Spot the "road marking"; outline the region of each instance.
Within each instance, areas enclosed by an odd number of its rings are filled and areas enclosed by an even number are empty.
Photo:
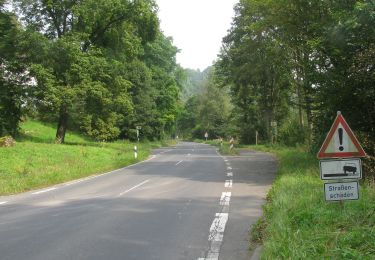
[[[226,159],[223,161],[228,162],[228,160]]]
[[[141,161],[137,163],[129,165],[125,167],[121,168],[108,172],[83,178],[76,180],[71,181],[63,184],[64,187],[80,183],[81,182],[88,181],[100,177],[124,170],[143,163],[147,162],[156,158],[156,155],[152,155],[150,158],[143,161]],[[171,151],[172,150],[168,150],[164,152]]]
[[[3,205],[9,202],[5,201],[2,201],[4,202],[0,202],[0,205]]]
[[[34,195],[35,195],[39,194],[44,193],[58,189],[55,187],[53,188],[47,189],[32,193]]]
[[[210,247],[205,258],[198,258],[198,260],[217,260],[219,259],[219,255],[220,249],[223,239],[226,224],[228,220],[228,213],[216,213],[215,217],[210,228],[208,240],[210,241]]]
[[[209,241],[222,241],[223,239],[223,235],[228,218],[228,213],[216,213],[215,217],[210,228],[209,239]]]
[[[228,170],[232,170],[232,167],[228,166],[227,169]]]
[[[171,149],[164,151],[157,154],[163,154],[167,152],[172,151],[172,149]]]
[[[183,162],[183,160],[180,161],[175,164],[176,166]]]
[[[227,177],[233,177],[233,172],[228,172],[227,175]]]
[[[188,152],[187,156],[191,156],[190,152],[189,154]]]
[[[231,192],[222,192],[222,194],[220,200],[220,205],[229,205],[231,196]]]
[[[135,186],[119,194],[119,196],[121,196],[139,187],[147,183],[148,181],[149,183],[149,179],[147,180],[146,180]]]
[[[233,183],[232,180],[226,180],[224,186],[227,188],[232,188]]]

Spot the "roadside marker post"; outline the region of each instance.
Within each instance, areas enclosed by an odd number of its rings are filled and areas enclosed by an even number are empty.
[[[134,149],[134,158],[137,159],[138,152],[137,147],[135,144]]]
[[[136,132],[137,138],[137,142],[139,142],[139,138],[141,126],[136,126]]]
[[[337,116],[320,149],[317,155],[320,167],[320,175],[322,180],[336,180],[340,182],[332,182],[324,183],[325,201],[339,201],[341,205],[346,200],[359,200],[359,187],[358,180],[362,178],[362,166],[360,157],[365,157],[366,154],[352,131],[342,115],[340,111],[337,111]],[[348,180],[353,180],[350,182],[346,181]]]

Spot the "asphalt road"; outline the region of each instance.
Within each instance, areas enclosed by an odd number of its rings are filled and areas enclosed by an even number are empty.
[[[181,143],[174,147],[156,150],[153,156],[147,161],[105,174],[22,194],[0,198],[0,259],[56,260],[83,259],[135,259],[139,260],[158,259],[163,260],[194,259],[248,259],[252,256],[248,249],[249,227],[261,214],[261,205],[272,182],[276,169],[276,162],[272,156],[265,154],[252,152],[239,156],[220,156],[212,146],[193,143]]]

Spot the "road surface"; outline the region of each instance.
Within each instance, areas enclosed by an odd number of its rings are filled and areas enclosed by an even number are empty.
[[[276,169],[276,162],[272,156],[261,153],[250,153],[239,156],[220,156],[214,147],[208,145],[193,143],[180,143],[174,147],[156,150],[153,156],[147,161],[108,173],[14,196],[0,197],[0,259],[56,260],[81,259],[120,259],[139,260],[158,259],[162,260],[193,259],[234,259],[238,260],[251,258],[251,254],[248,250],[249,227],[261,216],[261,205],[272,182]]]

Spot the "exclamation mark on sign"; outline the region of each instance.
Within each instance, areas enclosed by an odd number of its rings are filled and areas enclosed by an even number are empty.
[[[340,147],[339,145],[339,150],[342,151],[344,150],[343,143],[343,130],[342,128],[338,128],[339,139]]]

